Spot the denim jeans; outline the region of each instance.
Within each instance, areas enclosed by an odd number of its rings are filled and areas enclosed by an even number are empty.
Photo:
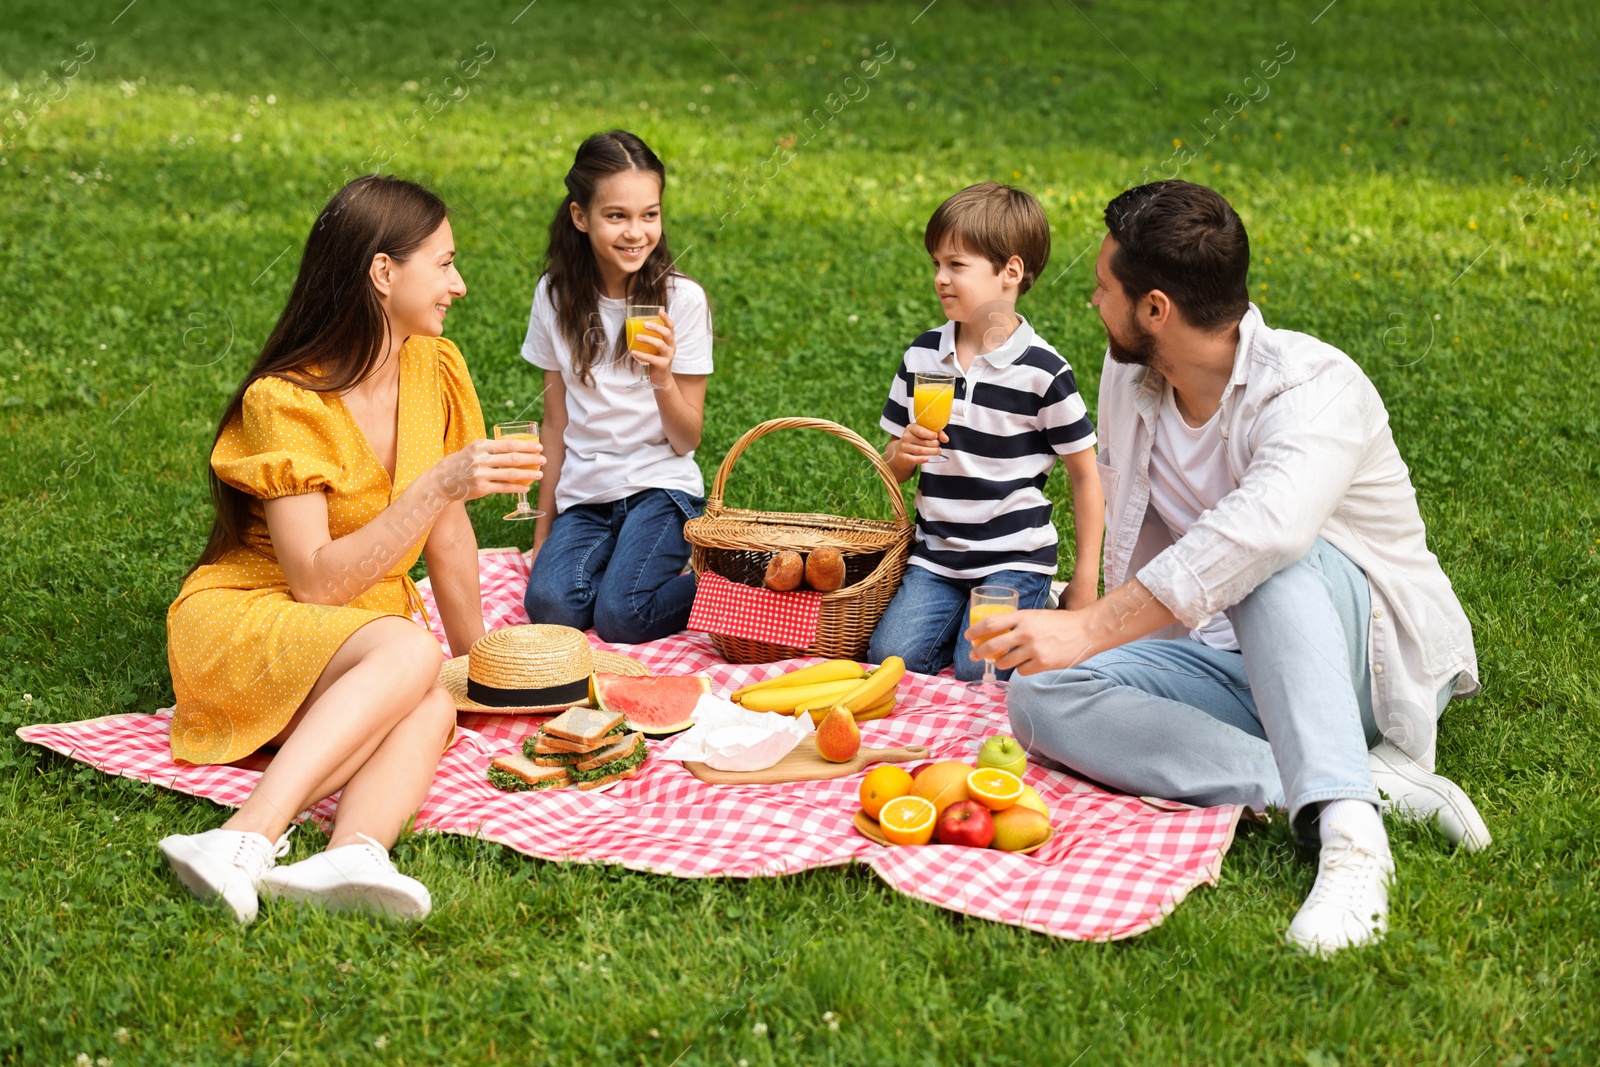
[[[1009,687],[1009,712],[1014,734],[1030,750],[1118,791],[1203,805],[1242,804],[1260,813],[1270,807],[1286,808],[1297,836],[1313,841],[1320,804],[1343,797],[1379,803],[1366,754],[1381,738],[1372,713],[1367,649],[1371,594],[1363,571],[1320,537],[1306,556],[1273,575],[1226,612],[1242,651],[1219,651],[1191,639],[1136,641],[1093,657],[1076,667],[1019,677]]]
[[[631,644],[654,640],[684,630],[695,594],[696,577],[682,572],[691,551],[682,533],[685,520],[699,515],[705,500],[677,490],[649,489],[611,503],[576,505],[559,514],[535,559],[524,600],[530,622],[565,625],[584,630],[593,627],[603,641]]]
[[[1020,571],[1002,571],[971,579],[946,578],[918,566],[909,565],[889,606],[872,635],[868,659],[879,663],[892,654],[903,658],[909,671],[931,675],[953,664],[957,679],[974,682],[982,677],[983,662],[970,660],[971,643],[966,640],[971,589],[981,585],[1005,586],[1019,591],[1019,609],[1043,608],[1050,591],[1051,575]],[[997,677],[1008,678],[1009,671],[998,671]]]

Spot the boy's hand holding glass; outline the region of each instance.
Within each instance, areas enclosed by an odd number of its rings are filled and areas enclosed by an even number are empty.
[[[912,464],[946,461],[941,452],[941,445],[948,442],[948,436],[940,431],[932,430],[913,422],[901,437],[897,454]]]
[[[629,354],[640,363],[640,374],[633,387],[666,388],[665,381],[669,380],[675,352],[675,343],[672,320],[665,307],[652,305],[627,305],[625,311],[625,337]]]

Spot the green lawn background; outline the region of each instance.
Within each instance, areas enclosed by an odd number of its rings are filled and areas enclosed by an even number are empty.
[[[0,150],[0,379],[4,720],[0,757],[0,1055],[5,1062],[523,1062],[1420,1063],[1591,1062],[1600,1034],[1595,995],[1600,649],[1600,410],[1595,337],[1600,20],[1589,5],[1480,3],[1018,4],[453,3],[448,8],[274,1],[231,8],[159,0],[71,5],[6,1],[0,25],[0,103],[12,110]],[[468,296],[450,316],[489,418],[541,413],[536,376],[517,354],[560,180],[582,136],[619,125],[640,133],[670,166],[666,219],[675,249],[714,300],[718,345],[700,461],[708,477],[741,431],[775,415],[825,415],[881,443],[875,415],[904,344],[939,319],[920,229],[943,196],[978,179],[1017,181],[1041,197],[1055,230],[1052,263],[1020,308],[1073,364],[1092,411],[1104,333],[1086,301],[1104,201],[1194,150],[1179,176],[1216,186],[1241,210],[1253,240],[1252,295],[1273,325],[1313,332],[1356,357],[1384,395],[1437,551],[1474,623],[1485,693],[1446,712],[1439,766],[1473,793],[1497,838],[1490,853],[1458,857],[1432,832],[1399,828],[1392,933],[1381,948],[1318,964],[1289,953],[1280,938],[1315,869],[1278,827],[1241,834],[1217,888],[1201,889],[1158,930],[1118,945],[1066,944],[907,901],[852,869],[755,882],[692,882],[539,861],[459,838],[415,837],[397,855],[434,889],[436,916],[418,929],[272,910],[243,932],[189,901],[158,863],[156,837],[215,825],[215,806],[100,774],[19,743],[12,726],[165,706],[164,612],[205,536],[204,460],[218,411],[281,309],[310,220],[340,183],[375,166],[429,183],[451,204]],[[754,446],[731,478],[729,499],[749,506],[888,514],[882,486],[842,443],[790,432]],[[490,499],[472,509],[484,545],[525,539]],[[865,57],[892,54],[871,79],[846,82]],[[1057,477],[1058,521],[1070,545],[1070,512]]]

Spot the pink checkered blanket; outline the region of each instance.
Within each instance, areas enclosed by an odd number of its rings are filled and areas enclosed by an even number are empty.
[[[897,891],[952,910],[1069,939],[1112,940],[1140,933],[1158,924],[1197,884],[1214,883],[1241,811],[1233,807],[1197,808],[1112,795],[1050,768],[1031,766],[1026,777],[1050,807],[1056,837],[1029,856],[952,846],[884,847],[863,838],[852,826],[860,777],[751,787],[704,784],[677,762],[651,758],[638,776],[599,794],[570,790],[505,794],[486,783],[485,771],[492,756],[514,750],[540,720],[522,717],[462,714],[457,739],[444,755],[416,821],[416,829],[481,837],[547,860],[608,863],[675,877],[772,876],[852,862],[865,863]],[[264,764],[260,756],[220,767],[174,764],[168,744],[168,712],[21,727],[19,737],[105,771],[236,807],[250,793]],[[1003,705],[978,699],[952,677],[907,675],[894,716],[863,725],[863,742],[875,746],[926,745],[936,759],[971,759],[980,740],[1009,727]],[[722,661],[703,634],[683,634],[640,646],[607,646],[633,655],[657,674],[706,673],[721,694],[809,661],[735,666]],[[486,621],[490,628],[527,621],[520,606],[528,564],[515,550],[487,550],[480,556]],[[309,816],[326,825],[337,806],[337,795],[315,805]],[[430,618],[436,620],[430,590],[422,583]],[[657,754],[670,742],[652,742]]]

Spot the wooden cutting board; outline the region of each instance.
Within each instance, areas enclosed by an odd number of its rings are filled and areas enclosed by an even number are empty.
[[[899,763],[931,759],[931,751],[924,746],[905,746],[890,748],[871,748],[863,746],[851,760],[837,763],[824,760],[816,751],[814,734],[802,739],[795,749],[771,767],[756,771],[727,771],[715,769],[703,762],[685,761],[684,766],[697,778],[710,784],[770,784],[801,781],[825,780],[852,775],[875,763]]]

